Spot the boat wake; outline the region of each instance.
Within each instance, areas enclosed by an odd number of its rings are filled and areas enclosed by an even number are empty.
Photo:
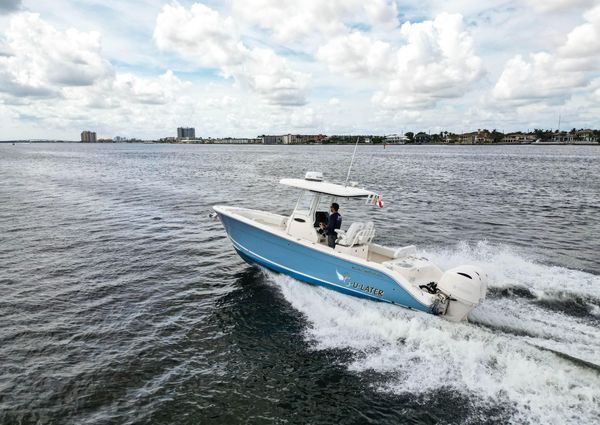
[[[490,297],[469,315],[470,323],[451,323],[440,318],[381,303],[375,303],[354,298],[321,288],[302,284],[286,276],[265,272],[270,280],[280,288],[287,301],[307,318],[310,325],[304,333],[314,350],[343,349],[353,353],[346,367],[356,373],[371,373],[383,378],[374,384],[377,390],[423,397],[432,396],[441,389],[455,391],[465,396],[482,411],[492,406],[504,407],[512,414],[504,422],[521,423],[593,423],[600,415],[600,276],[588,273],[540,264],[509,248],[480,243],[474,246],[462,244],[451,250],[428,250],[422,253],[446,269],[466,262],[482,267],[490,276]]]

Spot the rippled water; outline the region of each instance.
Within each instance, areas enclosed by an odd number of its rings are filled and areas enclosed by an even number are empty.
[[[359,300],[246,265],[233,251],[219,222],[208,217],[212,204],[227,203],[288,213],[296,194],[276,184],[281,177],[301,177],[306,170],[322,170],[331,179],[343,180],[353,147],[215,146],[34,144],[0,146],[0,424],[277,423],[511,423],[592,424],[600,419],[600,149],[594,147],[518,146],[426,146],[360,147],[352,178],[381,192],[386,203],[384,210],[360,210],[360,203],[341,204],[346,224],[373,212],[381,243],[395,245],[413,244],[444,268],[469,262],[484,267],[492,277],[489,298],[470,315],[470,323],[457,324],[392,306]]]

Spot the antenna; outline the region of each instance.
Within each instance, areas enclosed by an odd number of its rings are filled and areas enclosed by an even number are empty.
[[[558,127],[557,131],[560,133],[561,117],[561,115],[559,111],[558,122]]]
[[[359,140],[359,136],[357,136],[357,140],[355,145],[353,153],[349,167],[345,183],[345,186],[347,186],[351,171],[351,170],[355,156]]]

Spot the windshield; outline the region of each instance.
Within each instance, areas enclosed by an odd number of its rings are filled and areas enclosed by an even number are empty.
[[[332,196],[321,194],[319,200],[316,211],[322,211],[329,212],[331,204],[334,200],[334,197]]]
[[[313,202],[316,195],[315,193],[308,191],[304,191],[300,196],[296,205],[295,213],[302,214],[307,216],[310,214],[311,206]]]

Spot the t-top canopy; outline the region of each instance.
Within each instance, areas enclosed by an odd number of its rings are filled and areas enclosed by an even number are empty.
[[[279,183],[300,189],[341,197],[349,198],[350,197],[363,197],[378,196],[378,194],[364,189],[350,186],[345,186],[326,182],[301,179],[281,179]]]

